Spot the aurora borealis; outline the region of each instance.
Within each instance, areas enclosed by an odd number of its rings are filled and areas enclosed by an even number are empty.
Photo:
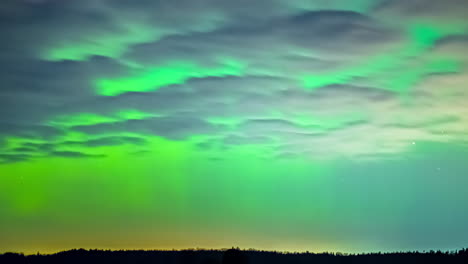
[[[226,248],[233,246],[271,250],[355,252],[440,249],[445,250],[468,247],[468,0],[134,0],[2,0],[0,4],[0,116],[0,251],[51,252],[73,248],[137,249]]]

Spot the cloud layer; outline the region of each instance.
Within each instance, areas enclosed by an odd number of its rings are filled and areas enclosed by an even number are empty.
[[[440,1],[431,0],[334,1],[257,1],[140,1],[136,3],[117,0],[83,1],[7,1],[0,5],[0,27],[6,39],[0,44],[1,81],[0,98],[0,163],[16,162],[45,157],[92,158],[108,155],[99,149],[107,146],[134,145],[144,150],[148,137],[158,136],[175,141],[190,140],[198,150],[218,155],[224,150],[244,146],[263,147],[267,157],[301,157],[316,159],[352,158],[383,158],[406,153],[420,143],[429,142],[467,144],[468,111],[464,103],[468,98],[467,46],[468,24],[464,18],[468,3],[460,0]]]

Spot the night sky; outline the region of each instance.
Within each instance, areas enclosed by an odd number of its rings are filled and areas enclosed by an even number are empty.
[[[232,246],[271,250],[360,252],[405,250],[454,249],[468,246],[468,40],[468,0],[104,0],[0,0],[0,251],[47,252],[76,248],[135,249],[227,248]]]

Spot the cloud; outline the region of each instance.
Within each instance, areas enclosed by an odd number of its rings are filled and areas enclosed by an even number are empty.
[[[47,139],[52,139],[58,137],[64,133],[59,129],[51,126],[43,125],[39,125],[19,124],[4,122],[0,122],[0,135],[7,136],[11,136],[15,135],[16,136],[32,138]],[[25,121],[19,120],[20,123]]]
[[[69,158],[99,158],[104,157],[107,155],[99,154],[95,154],[94,148],[103,147],[127,145],[144,146],[149,142],[144,138],[132,136],[111,136],[107,137],[89,138],[88,140],[64,141],[60,139],[37,142],[20,141],[12,147],[4,147],[5,152],[2,156],[3,163],[7,163],[30,160],[35,160],[53,156]],[[85,153],[87,151],[93,151],[93,154]]]
[[[173,116],[169,117],[165,117],[139,120],[131,120],[119,122],[85,126],[78,126],[73,129],[90,134],[103,134],[111,132],[132,132],[144,134],[152,134],[176,140],[185,139],[192,135],[210,133],[215,133],[216,129],[216,126],[197,118],[180,116]]]
[[[0,105],[0,113],[1,123],[9,123],[13,125],[2,125],[0,129],[7,127],[11,130],[17,125],[42,125],[50,118],[58,114],[63,115],[70,112],[75,113],[83,102],[96,100],[94,89],[90,84],[90,80],[99,76],[116,76],[123,73],[124,68],[117,63],[108,58],[100,57],[94,57],[85,62],[71,61],[51,62],[33,59],[25,60],[18,60],[10,62],[0,61],[4,65],[5,70],[0,73],[0,77],[3,85],[0,94],[2,101]]]
[[[146,142],[146,140],[142,138],[132,137],[108,137],[106,138],[101,138],[78,143],[89,147],[108,146],[118,145],[123,144],[127,144],[144,145]],[[78,142],[73,142],[70,144],[75,144]]]
[[[37,143],[29,142],[26,142],[22,143],[20,148],[23,148],[34,149],[39,152],[48,152],[53,151],[54,147],[55,149],[55,144],[51,143]]]
[[[0,164],[8,164],[18,162],[23,162],[29,160],[31,157],[29,155],[23,154],[0,154]]]
[[[133,3],[118,0],[80,1],[8,1],[0,6],[0,29],[8,36],[0,45],[1,86],[0,91],[0,153],[4,161],[20,161],[48,155],[67,157],[94,157],[88,150],[105,146],[137,145],[145,147],[147,137],[154,136],[180,141],[200,136],[207,141],[194,142],[200,151],[260,145],[277,157],[337,158],[383,157],[407,152],[420,142],[429,141],[444,143],[465,142],[466,112],[463,106],[468,97],[465,91],[467,59],[466,45],[467,25],[463,15],[468,5],[463,1],[349,1],[218,1],[179,1],[177,5],[164,1],[140,1]]]
[[[340,128],[324,133],[299,138],[295,134],[283,139],[284,146],[280,147],[281,152],[306,154],[314,158],[337,156],[355,159],[361,157],[379,158],[383,155],[390,155],[407,152],[421,143],[430,142],[464,144],[468,144],[468,138],[466,132],[468,126],[467,111],[463,103],[468,97],[465,86],[467,79],[466,74],[431,76],[415,88],[415,95],[408,103],[396,97],[383,103],[376,103],[371,100],[366,102],[361,100],[357,105],[361,108],[367,107],[370,111],[367,122],[362,122],[355,125],[346,125]],[[347,104],[332,104],[337,108],[350,109],[354,104],[350,100]]]
[[[100,155],[88,154],[80,152],[72,151],[54,151],[48,154],[51,156],[57,157],[72,158],[96,158],[105,157],[105,155]]]
[[[333,68],[352,61],[380,52],[387,51],[399,44],[401,40],[401,36],[378,22],[364,15],[348,11],[310,11],[290,16],[277,18],[263,23],[226,27],[205,33],[171,36],[154,42],[134,46],[125,56],[128,59],[147,65],[159,65],[171,60],[186,60],[199,62],[206,65],[216,65],[221,57],[232,57],[247,63],[253,72],[273,72],[277,74],[281,74],[275,67],[282,65],[282,70],[291,69],[291,73],[299,71],[304,71],[306,67],[316,70]]]
[[[463,62],[465,66],[468,65],[468,55],[466,51],[466,48],[468,44],[468,33],[465,35],[452,35],[445,38],[441,39],[435,44],[433,52],[434,56],[441,56],[455,58]]]
[[[235,3],[223,0],[219,1],[180,1],[176,4],[163,1],[141,1],[131,4],[127,1],[113,0],[84,0],[79,2],[50,0],[38,1],[25,1],[7,0],[2,2],[0,28],[9,37],[2,42],[0,57],[25,56],[33,56],[55,61],[66,59],[84,60],[95,55],[118,57],[132,45],[153,41],[169,35],[208,31],[239,21],[246,21],[253,22],[271,17],[290,13],[297,9],[289,6],[288,1],[239,1]],[[262,11],[262,16],[257,15]]]
[[[468,95],[464,87],[466,76],[455,74],[451,75],[437,75],[429,77],[415,88],[413,97],[408,101],[392,93],[369,88],[340,86],[326,87],[312,93],[298,92],[290,93],[288,97],[271,95],[275,98],[281,98],[282,103],[256,102],[261,105],[276,105],[276,111],[286,114],[273,119],[253,119],[246,115],[243,122],[231,130],[225,131],[226,135],[222,140],[214,139],[210,140],[226,146],[232,145],[231,139],[240,143],[268,146],[280,157],[288,155],[307,157],[314,159],[327,159],[340,157],[353,159],[368,158],[376,159],[407,152],[421,144],[429,142],[467,144],[468,140],[465,130],[468,125],[467,114],[463,101],[467,99]],[[293,119],[294,116],[318,117],[318,118]],[[362,113],[354,116],[348,113]]]
[[[393,16],[400,16],[408,18],[423,18],[438,22],[452,22],[450,21],[466,22],[466,13],[468,10],[468,3],[463,0],[449,0],[445,1],[429,0],[386,0],[381,2],[377,9],[385,13],[389,13]]]

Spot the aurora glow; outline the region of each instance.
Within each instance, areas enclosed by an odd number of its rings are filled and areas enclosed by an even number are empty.
[[[3,0],[0,6],[0,61],[2,65],[0,99],[0,251],[51,252],[72,248],[151,249],[232,247],[301,251],[342,251],[349,252],[439,249],[446,250],[468,246],[468,28],[468,0],[329,0],[325,1],[287,0],[191,0],[163,1],[86,0],[74,1],[46,0]]]

